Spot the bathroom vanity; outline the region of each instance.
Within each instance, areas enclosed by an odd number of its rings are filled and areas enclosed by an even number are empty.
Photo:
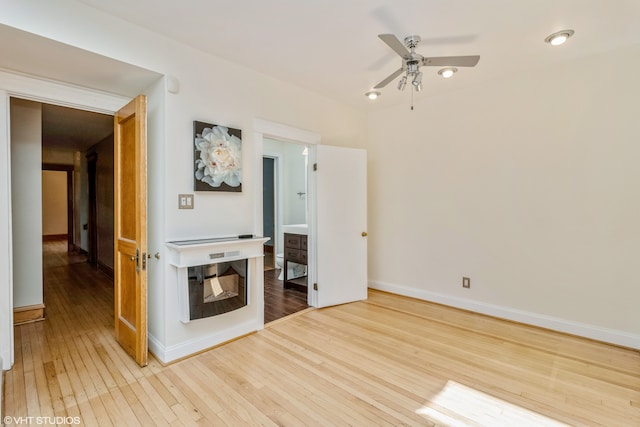
[[[297,288],[306,292],[307,286],[307,276],[305,275],[301,277],[291,278],[288,277],[289,270],[288,267],[288,263],[290,262],[306,266],[308,262],[307,259],[307,235],[302,234],[290,233],[284,232],[284,277],[283,284],[285,289],[290,288]]]

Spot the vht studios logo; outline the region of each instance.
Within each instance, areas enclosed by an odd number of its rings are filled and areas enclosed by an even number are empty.
[[[20,417],[4,416],[3,421],[6,426],[13,425],[20,425],[22,424],[29,425],[79,425],[81,421],[79,417],[62,417],[34,416]]]

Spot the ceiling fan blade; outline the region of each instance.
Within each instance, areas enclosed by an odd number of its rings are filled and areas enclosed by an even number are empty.
[[[384,42],[392,49],[402,57],[410,54],[409,50],[403,44],[395,35],[391,34],[381,34],[377,36]]]
[[[422,65],[427,66],[451,66],[468,67],[472,67],[476,65],[480,59],[480,55],[475,55],[471,56],[460,56],[438,57],[423,58]]]
[[[393,73],[375,86],[374,89],[380,89],[384,87],[393,80],[401,74],[404,70],[403,68],[400,68]]]

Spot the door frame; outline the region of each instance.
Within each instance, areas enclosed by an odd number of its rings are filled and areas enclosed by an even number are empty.
[[[262,157],[263,163],[263,174],[264,172],[264,159],[270,159],[273,163],[273,172],[272,176],[273,182],[273,225],[273,233],[272,240],[273,260],[275,266],[275,258],[278,252],[279,244],[278,246],[277,238],[279,229],[278,222],[278,216],[280,212],[279,202],[280,192],[279,185],[280,181],[278,173],[279,161],[279,156],[265,153]],[[264,219],[264,203],[263,205],[263,221]],[[263,236],[264,234],[264,224],[263,226]],[[263,185],[264,183],[264,174],[263,176]]]
[[[2,360],[2,369],[6,370],[10,369],[14,362],[13,301],[13,245],[11,207],[11,183],[10,116],[10,98],[15,97],[40,102],[113,115],[120,108],[128,102],[130,98],[87,89],[61,83],[0,71],[0,170],[4,171],[6,179],[0,180],[0,200],[7,200],[6,206],[0,212],[0,229],[7,233],[7,240],[0,242],[0,287],[0,344],[0,356]]]
[[[264,137],[276,140],[304,145],[311,147],[321,144],[321,135],[314,132],[267,120],[254,118],[254,157],[255,171],[254,204],[255,208],[254,219],[254,228],[257,234],[261,236],[263,229],[262,170],[262,157],[269,154],[264,152]],[[317,294],[312,285],[316,281],[317,273],[315,263],[311,262],[308,266],[309,287],[307,293],[308,298],[307,305],[317,307]],[[308,214],[308,259],[314,260],[316,256],[316,249],[315,245],[316,239],[315,229],[312,216]],[[264,327],[264,282],[260,281],[262,288],[257,290],[259,295],[258,308],[262,320],[257,325],[259,330]],[[313,183],[309,181],[307,192],[309,212],[314,212],[316,208],[316,195],[313,189]],[[308,170],[308,176],[311,181],[314,177]],[[313,163],[309,162],[308,169],[312,168]]]
[[[42,166],[42,170],[55,171],[62,171],[66,172],[67,200],[67,225],[68,229],[67,236],[67,252],[71,252],[75,249],[74,238],[74,206],[73,201],[74,197],[73,188],[73,178],[74,166],[70,165],[43,163]]]

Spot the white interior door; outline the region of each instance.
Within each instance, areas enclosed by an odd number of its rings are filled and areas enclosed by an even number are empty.
[[[366,229],[367,225],[366,150],[318,145],[316,149],[316,158],[317,170],[313,172],[315,180],[316,194],[315,212],[316,262],[315,270],[317,287],[316,306],[323,307],[367,299],[367,246]]]

